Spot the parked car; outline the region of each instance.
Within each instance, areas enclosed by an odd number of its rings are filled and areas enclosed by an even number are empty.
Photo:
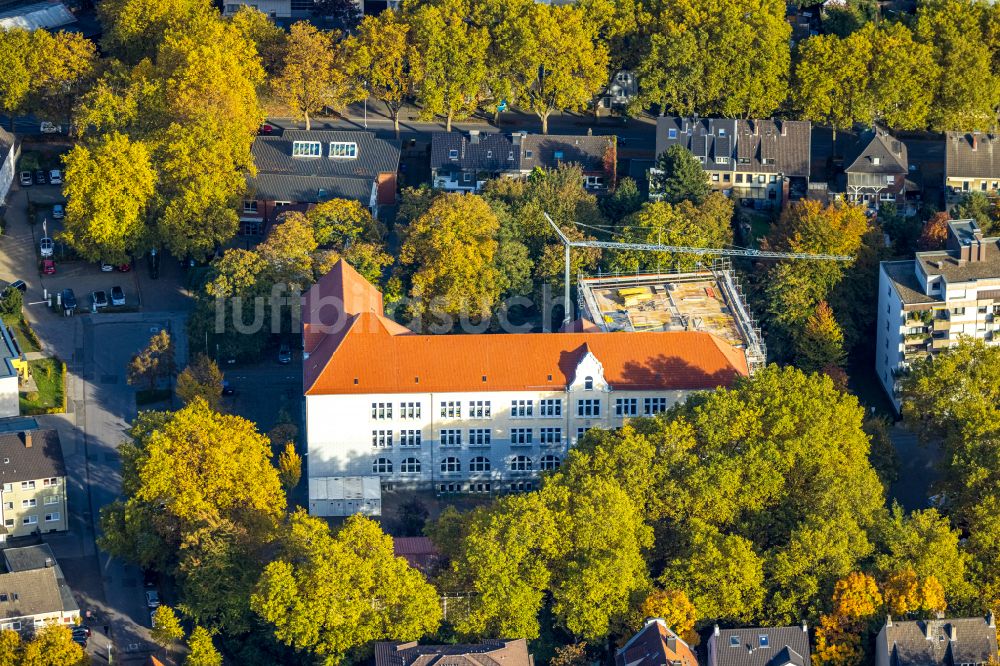
[[[51,134],[60,133],[62,130],[61,126],[48,121],[42,121],[40,124],[40,132],[44,134]]]
[[[116,268],[119,272],[126,273],[130,271],[131,271],[132,267],[130,263],[123,263],[125,264],[118,265]]]
[[[63,205],[59,204],[53,204],[52,214],[54,219],[62,219],[64,216],[64,209]]]
[[[74,636],[81,635],[89,638],[93,634],[89,626],[83,625],[77,625],[72,627],[72,632]]]
[[[147,607],[153,609],[157,608],[160,604],[158,593],[156,590],[150,590],[148,588],[145,592]]]
[[[153,610],[151,610],[149,615],[150,619],[150,626],[155,629],[157,626],[155,619],[156,611],[154,608]]]
[[[269,135],[273,133],[273,127],[268,124],[263,124],[260,126],[259,133],[262,135]]]
[[[100,268],[101,272],[111,272],[114,270],[114,266],[106,261],[102,261]]]
[[[88,636],[81,634],[74,633],[72,636],[72,641],[77,644],[86,649],[89,640]]]
[[[159,575],[156,571],[149,569],[143,569],[143,585],[145,589],[154,589],[157,587],[159,579]]]
[[[224,380],[222,383],[222,396],[232,396],[236,394],[236,390],[229,382]]]
[[[46,173],[42,170],[37,170],[35,173],[35,183],[42,185],[46,184]]]
[[[51,238],[47,237],[43,237],[40,241],[40,255],[44,258],[52,256],[54,252],[54,242]]]
[[[123,289],[119,286],[113,286],[110,292],[111,298],[111,304],[114,306],[125,306],[125,295]]]
[[[106,292],[102,290],[99,290],[92,292],[92,302],[95,309],[99,309],[104,308],[108,306],[108,300]]]
[[[20,174],[20,182],[21,186],[25,187],[33,185],[33,179],[31,171],[21,171]]]
[[[278,355],[278,362],[281,364],[287,364],[291,362],[291,353],[290,346],[286,343],[282,343],[279,348]]]
[[[45,275],[52,275],[56,273],[56,268],[54,260],[50,259],[43,259],[41,266],[41,272]]]
[[[57,169],[50,170],[49,178],[50,184],[55,185],[62,185],[62,180],[61,171]]]
[[[62,306],[65,312],[72,313],[77,307],[77,301],[74,292],[71,288],[67,288],[62,291],[61,296]]]

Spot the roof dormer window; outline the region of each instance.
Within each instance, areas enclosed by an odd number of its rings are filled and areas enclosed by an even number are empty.
[[[737,635],[732,635],[730,638],[730,646],[733,647],[739,647],[741,642],[740,637]]]
[[[333,159],[355,159],[357,156],[357,144],[353,142],[331,142],[329,157]]]
[[[876,156],[873,156],[872,159],[872,163],[875,165],[879,165],[880,163],[880,157]]]
[[[321,157],[321,143],[317,141],[294,141],[292,147],[292,157]]]
[[[726,130],[723,128],[719,128],[718,132],[718,136],[721,137],[726,137]]]
[[[668,128],[668,138],[671,139],[676,139],[678,135],[678,131],[674,128],[670,128],[669,130]]]
[[[488,150],[487,153],[487,159],[492,159],[493,155],[493,151],[492,150]]]
[[[459,151],[456,149],[453,149],[449,150],[449,159],[456,160],[458,159],[459,155]]]

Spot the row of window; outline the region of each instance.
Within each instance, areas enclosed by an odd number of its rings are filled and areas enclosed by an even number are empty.
[[[31,508],[37,506],[37,498],[32,498],[30,499],[25,499],[21,501],[21,508]],[[60,499],[58,496],[51,496],[51,495],[43,498],[44,505],[54,505],[59,503]],[[4,502],[4,510],[14,510],[14,502]]]
[[[48,523],[53,522],[57,522],[61,520],[61,516],[60,512],[52,512],[44,515],[44,521]],[[32,514],[22,518],[22,525],[35,525],[39,522],[37,515]],[[5,519],[5,527],[12,528],[15,524],[15,519]]]
[[[468,437],[466,441],[469,446],[490,446],[492,442],[492,430],[485,428],[474,428],[467,431]],[[465,433],[462,429],[446,429],[440,429],[439,442],[441,446],[462,446]],[[510,444],[515,445],[532,445],[534,441],[534,428],[511,428],[510,433]],[[419,429],[399,430],[398,443],[400,447],[419,447],[422,443],[422,435]],[[394,443],[393,431],[388,429],[373,429],[372,434],[372,448],[391,448]],[[562,427],[541,427],[539,431],[539,443],[549,445],[562,444]],[[577,428],[577,436],[581,438],[588,428]]]
[[[294,141],[292,147],[292,157],[322,157],[322,144],[318,141]],[[336,159],[353,159],[357,157],[357,144],[354,142],[330,142],[329,147],[329,157]]]
[[[510,471],[521,472],[534,470],[534,463],[530,457],[520,455],[511,457],[507,464]],[[468,464],[468,471],[474,473],[490,472],[493,468],[489,457],[478,456],[471,459]],[[463,471],[463,465],[459,458],[451,456],[443,459],[439,465],[441,473],[459,473]],[[401,474],[414,474],[422,472],[422,463],[418,458],[410,457],[403,460],[398,467]],[[391,474],[395,471],[393,461],[387,458],[381,457],[375,460],[372,465],[373,474]],[[560,457],[550,454],[540,457],[538,470],[546,471],[555,470],[561,465]]]
[[[59,477],[53,477],[40,480],[43,487],[56,487],[59,483]],[[20,490],[31,490],[36,488],[36,480],[26,481],[20,482]],[[2,488],[4,492],[13,492],[13,483],[5,483]]]
[[[601,417],[601,399],[578,399],[577,404],[577,417]],[[515,418],[532,418],[535,414],[535,405],[533,400],[511,400],[510,417]],[[538,413],[540,417],[562,417],[562,399],[543,399],[539,400]],[[491,418],[492,414],[491,400],[467,402],[467,418]],[[638,398],[615,398],[615,416],[638,416]],[[393,402],[372,402],[371,407],[371,418],[377,420],[388,420],[393,418]],[[463,408],[461,401],[441,401],[440,406],[440,417],[445,418],[462,418]],[[643,414],[650,415],[666,410],[666,397],[649,397],[643,399]],[[417,402],[404,402],[399,404],[399,416],[403,419],[421,419],[421,404]]]
[[[468,484],[456,483],[440,483],[437,490],[441,493],[460,493],[464,492],[479,493],[487,493],[492,492],[492,483],[488,482],[477,482]],[[534,488],[534,484],[530,481],[518,481],[507,484],[507,488],[512,492],[531,492]]]

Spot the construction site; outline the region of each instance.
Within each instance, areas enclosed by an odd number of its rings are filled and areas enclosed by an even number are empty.
[[[604,331],[696,331],[710,333],[745,352],[751,372],[766,364],[766,351],[759,329],[745,304],[739,284],[727,260],[716,260],[712,267],[688,272],[677,272],[588,277],[580,278],[578,292],[580,312]]]

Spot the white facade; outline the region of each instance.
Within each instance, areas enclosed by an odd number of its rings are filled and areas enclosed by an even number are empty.
[[[0,378],[0,418],[19,416],[19,393],[18,395],[19,382],[17,374],[6,374]]]
[[[589,428],[618,428],[630,417],[653,415],[684,399],[690,391],[614,391],[606,384],[599,361],[589,353],[578,364],[574,381],[565,390],[321,395],[306,395],[306,422],[309,444],[309,479],[341,475],[377,475],[387,487],[432,488],[439,492],[490,492],[530,490],[539,472],[557,468],[568,450]]]
[[[292,13],[291,0],[262,0],[242,1],[227,0],[224,4],[224,15],[229,16],[234,14],[244,5],[257,9],[272,18],[292,18]]]

